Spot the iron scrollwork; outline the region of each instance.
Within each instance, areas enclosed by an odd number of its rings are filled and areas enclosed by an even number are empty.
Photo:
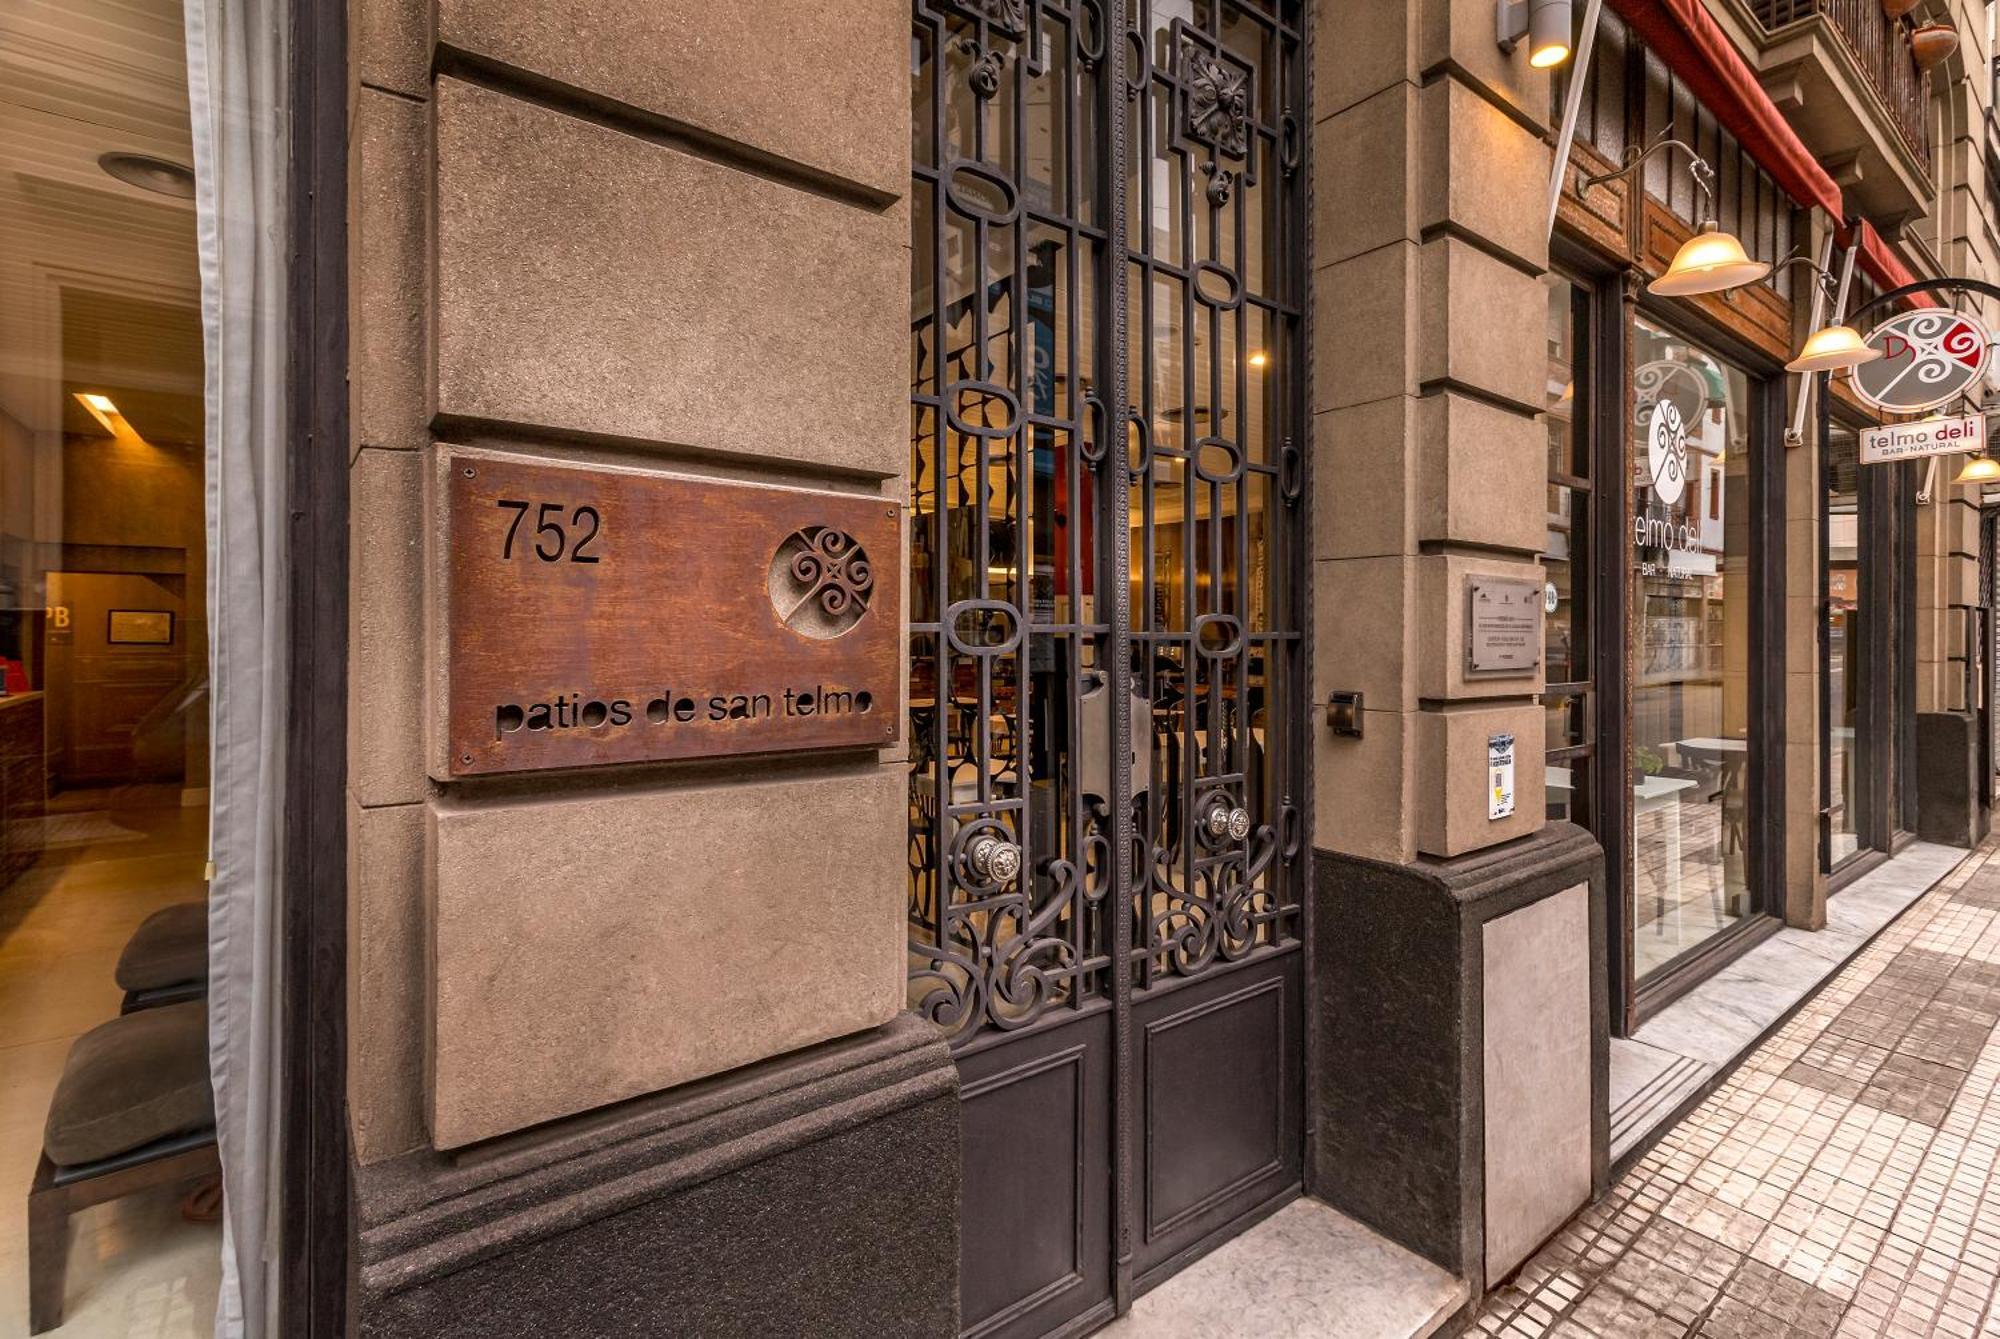
[[[1005,53],[997,48],[988,48],[972,37],[964,37],[956,44],[958,50],[968,58],[967,81],[976,95],[983,100],[990,100],[999,90],[1005,63]]]
[[[1287,17],[1258,47],[1227,0],[1139,32],[1124,6],[1085,0],[916,0],[918,59],[961,82],[946,96],[921,98],[916,174],[929,210],[912,212],[920,276],[912,322],[909,1004],[964,1048],[1149,990],[1296,941],[1303,920],[1296,752],[1285,723],[1296,704],[1301,609],[1288,571],[1303,490],[1294,365],[1304,329],[1296,266],[1275,262],[1297,238],[1303,195],[1277,169],[1297,161],[1297,128],[1259,121],[1260,87],[1301,98],[1298,34]],[[1132,209],[1146,217],[1204,193],[1211,205],[1174,247],[1148,230],[1129,240],[1116,225],[1124,190],[1105,191],[1106,163],[1124,164],[1128,142],[1143,168],[1131,179]],[[1074,290],[1130,266],[1150,304],[1105,303],[1084,330]],[[1005,96],[1017,107],[1061,99],[1096,114],[1001,119],[971,101]],[[1189,338],[1228,357],[1170,358]]]

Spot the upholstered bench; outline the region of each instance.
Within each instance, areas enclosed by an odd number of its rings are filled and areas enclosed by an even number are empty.
[[[70,1219],[74,1212],[142,1190],[211,1176],[219,1172],[209,1071],[205,1002],[193,1001],[142,1009],[97,1026],[72,1044],[45,1125],[44,1149],[29,1196],[29,1256],[30,1332],[37,1335],[62,1324]]]
[[[121,1012],[127,1013],[164,1004],[198,998],[206,994],[208,974],[208,910],[205,900],[167,906],[147,917],[124,947],[114,974],[116,984],[126,992]]]

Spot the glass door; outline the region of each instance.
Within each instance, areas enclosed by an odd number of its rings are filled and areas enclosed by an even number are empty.
[[[1864,749],[1872,742],[1863,730],[1863,706],[1874,686],[1867,639],[1877,592],[1863,552],[1867,539],[1863,522],[1857,431],[1835,422],[1825,436],[1823,623],[1821,643],[1823,696],[1823,868],[1835,871],[1867,847]]]
[[[1744,369],[1641,317],[1632,331],[1631,443],[1633,510],[1629,631],[1631,874],[1627,889],[1633,979],[1639,986],[1718,940],[1753,913],[1751,794],[1759,737],[1753,725],[1752,568],[1753,386]]]

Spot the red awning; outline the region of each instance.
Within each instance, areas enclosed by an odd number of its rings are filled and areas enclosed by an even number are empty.
[[[1838,223],[1845,219],[1839,188],[1799,138],[1763,90],[1752,70],[1699,0],[1610,0],[1610,5],[1771,176],[1798,204],[1820,208]],[[1859,267],[1886,292],[1917,279],[1864,219],[1859,223]],[[1914,305],[1936,305],[1926,294],[1907,299]],[[1838,240],[1850,245],[1849,230],[1842,226]]]
[[[1763,90],[1754,73],[1699,0],[1610,0],[1611,6],[1795,201],[1821,208],[1835,221],[1844,217],[1840,190],[1799,138]]]

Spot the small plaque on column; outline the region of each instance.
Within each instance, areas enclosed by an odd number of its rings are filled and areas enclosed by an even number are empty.
[[[1539,581],[1483,576],[1466,577],[1467,621],[1465,674],[1470,678],[1533,677],[1541,665],[1543,586]]]

